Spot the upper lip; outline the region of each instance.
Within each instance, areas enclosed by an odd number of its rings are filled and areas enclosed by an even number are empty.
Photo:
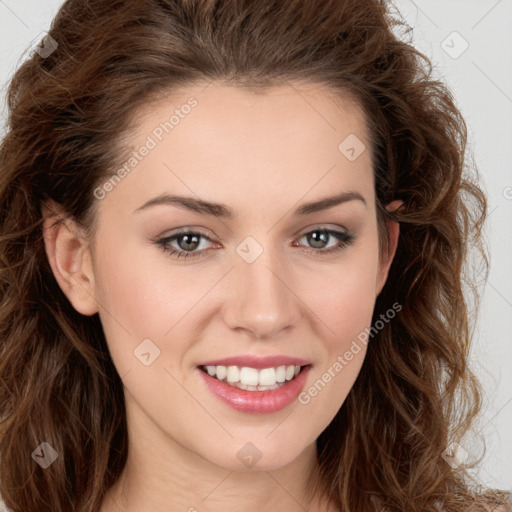
[[[197,366],[227,366],[250,367],[260,369],[273,367],[294,365],[303,366],[311,364],[309,361],[299,358],[281,355],[261,357],[253,355],[242,355],[213,360],[201,363]]]

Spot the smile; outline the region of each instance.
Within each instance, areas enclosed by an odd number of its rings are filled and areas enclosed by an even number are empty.
[[[240,412],[258,414],[273,413],[281,410],[293,403],[305,387],[307,376],[312,366],[309,364],[304,366],[294,365],[261,368],[215,365],[197,366],[197,371],[209,392],[223,403]]]

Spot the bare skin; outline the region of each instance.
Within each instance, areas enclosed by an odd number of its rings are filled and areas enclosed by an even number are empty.
[[[345,97],[336,102],[319,85],[278,86],[261,95],[215,83],[182,89],[143,110],[130,136],[135,149],[142,147],[151,135],[157,143],[135,168],[98,201],[98,231],[90,241],[71,220],[50,229],[59,205],[50,205],[45,233],[46,250],[56,279],[76,310],[85,315],[99,313],[114,363],[124,383],[129,433],[129,458],[122,476],[106,496],[100,512],[196,512],[325,510],[316,502],[308,505],[304,491],[309,468],[316,468],[315,440],[339,411],[361,368],[366,351],[364,344],[328,384],[305,404],[297,400],[277,413],[249,414],[233,410],[208,391],[198,373],[198,362],[236,355],[284,355],[305,358],[312,366],[304,389],[310,389],[350,349],[360,333],[370,327],[375,300],[385,283],[399,236],[398,224],[388,221],[390,247],[380,258],[369,139],[362,111]],[[237,216],[223,219],[163,203],[137,211],[145,202],[164,193],[192,197],[229,206]],[[200,238],[196,258],[170,256],[154,241],[174,235],[181,228],[208,236]],[[305,216],[293,214],[300,205],[353,190],[362,197]],[[198,104],[161,140],[156,140],[155,129],[193,95]],[[133,353],[147,338],[159,349],[159,356],[147,367]],[[323,246],[307,233],[331,228],[354,235],[352,243],[342,245],[335,235],[327,235]],[[351,161],[338,147],[352,133],[366,149]],[[250,236],[263,251],[249,264],[236,249]],[[236,454],[248,443],[255,445],[262,457],[250,468]],[[183,237],[168,243],[175,251],[187,252]],[[324,253],[339,244],[339,251]],[[386,206],[395,210],[399,201]]]

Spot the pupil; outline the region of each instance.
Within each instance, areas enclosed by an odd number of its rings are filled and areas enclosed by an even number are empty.
[[[312,243],[313,247],[320,248],[322,244],[326,242],[326,239],[328,235],[325,231],[315,231],[309,236],[313,239]],[[320,246],[316,245],[314,245],[320,242]]]
[[[179,244],[181,245],[183,249],[190,249],[192,250],[198,248],[193,245],[197,245],[199,237],[196,235],[182,235],[182,239],[186,241],[184,242],[185,246],[183,246],[183,244]],[[186,246],[188,244],[192,244],[192,247],[188,247]],[[189,242],[188,239],[192,239]]]

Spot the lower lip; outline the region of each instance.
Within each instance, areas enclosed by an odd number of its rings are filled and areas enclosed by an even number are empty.
[[[205,382],[211,392],[229,406],[238,411],[249,413],[269,413],[276,412],[284,408],[293,402],[298,396],[304,387],[307,375],[312,365],[308,365],[293,379],[287,382],[279,388],[274,390],[260,391],[250,391],[239,389],[216,379],[210,376],[199,368],[198,370]]]

